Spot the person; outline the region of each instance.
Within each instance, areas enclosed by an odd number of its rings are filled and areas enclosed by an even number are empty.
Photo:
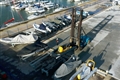
[[[56,38],[56,39],[56,43],[58,46],[59,42],[58,38]]]

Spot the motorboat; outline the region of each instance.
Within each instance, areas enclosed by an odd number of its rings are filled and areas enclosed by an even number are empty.
[[[81,1],[79,0],[73,0],[76,1]]]
[[[7,44],[11,44],[13,46],[17,44],[27,44],[34,43],[38,38],[38,36],[37,36],[32,33],[28,35],[18,34],[17,36],[10,38],[9,37],[0,39],[0,42],[7,43]]]
[[[22,2],[29,3],[35,2],[35,0],[25,0]]]
[[[50,9],[54,8],[54,5],[51,4],[47,5],[49,4],[45,4],[43,7],[49,10]]]
[[[56,29],[55,25],[47,21],[42,22],[42,24],[46,26],[47,26],[53,30],[57,30]]]
[[[10,27],[14,25],[21,23],[19,22],[13,22],[5,24],[6,27]]]
[[[34,12],[44,13],[45,11],[45,9],[41,6],[39,4],[36,4],[32,5],[28,6],[30,7],[25,8],[25,12],[26,11],[29,13],[36,13]]]
[[[0,5],[11,5],[9,4],[14,1],[10,0],[0,0]]]
[[[66,0],[71,2],[74,1],[81,1],[79,0]]]
[[[54,23],[56,25],[57,25],[58,28],[62,29],[64,27],[62,26],[66,26],[64,25],[66,24],[61,21],[55,18],[55,19],[50,20],[49,22]]]
[[[29,20],[42,16],[43,16],[45,15],[38,12],[36,12],[26,18]]]
[[[26,9],[24,8],[28,7],[28,5],[24,3],[20,3],[16,5],[13,7],[17,10]]]
[[[68,15],[62,15],[64,16],[57,17],[57,19],[62,21],[63,22],[67,25],[69,25],[71,22],[71,17]]]
[[[6,1],[2,1],[1,0],[0,5],[8,5],[10,3]]]
[[[42,6],[45,8],[49,10],[50,9],[54,8],[54,4],[50,1],[51,2],[47,2]]]
[[[27,12],[30,13],[36,13],[34,12],[44,13],[45,11],[45,9],[41,7],[42,8],[32,8]]]
[[[66,22],[68,21],[63,18],[62,17],[61,15],[60,17],[56,17],[56,19],[57,19],[64,23],[64,26],[66,26],[68,22]]]
[[[89,14],[87,11],[83,11],[83,18],[85,18],[90,15]],[[80,15],[80,11],[77,10],[76,13],[76,15]]]
[[[33,24],[34,29],[39,31],[43,33],[46,33],[51,32],[51,29],[50,29],[46,26],[42,24]]]
[[[60,7],[56,9],[52,12],[58,12],[66,8]]]
[[[72,55],[69,59],[60,66],[56,71],[54,75],[54,78],[57,79],[64,77],[68,75],[77,67],[82,63],[82,61],[78,59],[75,55]]]
[[[72,17],[69,15],[64,15],[64,19],[65,18],[69,20],[72,20]]]

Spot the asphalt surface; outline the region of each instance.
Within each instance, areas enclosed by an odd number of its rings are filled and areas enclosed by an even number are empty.
[[[79,54],[80,58],[84,61],[85,61],[89,59],[93,59],[96,63],[96,67],[97,67],[103,70],[107,71],[115,77],[115,78],[120,79],[120,72],[119,74],[120,66],[119,64],[120,60],[120,39],[119,33],[120,34],[120,18],[119,20],[120,14],[120,10],[118,6],[114,6],[90,18],[83,22],[82,26],[86,33],[91,39],[92,40],[90,44],[90,49],[84,50]],[[67,35],[70,35],[70,29],[69,29],[67,30],[55,37],[55,38],[59,38],[60,42],[59,45],[63,45],[64,43],[68,43],[70,36]],[[49,46],[53,46],[52,45],[55,41],[55,39],[54,39],[49,42],[48,41]],[[84,55],[84,56],[82,55],[83,53]]]

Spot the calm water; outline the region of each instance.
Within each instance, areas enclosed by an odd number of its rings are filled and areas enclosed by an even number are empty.
[[[15,22],[17,22],[27,20],[27,17],[32,14],[29,14],[25,11],[23,10],[19,11],[11,8],[10,6],[0,5],[0,25],[1,25],[5,24],[3,23],[12,18],[12,12],[15,19],[14,23]],[[60,6],[66,6],[71,7],[69,6],[77,5],[78,2],[69,2],[66,0],[50,0],[48,1],[52,1],[52,2],[60,4]],[[53,11],[50,11],[52,10],[48,11],[45,13],[49,13]],[[0,0],[0,1],[1,1],[2,0]],[[38,1],[39,0],[37,0],[37,1]]]

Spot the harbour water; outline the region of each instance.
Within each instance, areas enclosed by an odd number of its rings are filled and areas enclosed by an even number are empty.
[[[0,25],[3,25],[5,21],[5,22],[11,19],[11,18],[13,18],[14,16],[15,19],[14,22],[20,22],[21,21],[27,20],[27,18],[29,15],[32,15],[25,11],[25,10],[21,10],[19,11],[19,10],[12,9],[10,6],[5,6],[5,5],[2,5],[0,4]],[[70,6],[77,5],[78,4],[78,2],[69,2],[68,0],[49,0],[49,1],[52,1],[53,3],[59,4],[60,6],[64,6],[64,7],[70,7]],[[53,10],[48,10],[46,11],[46,14],[51,13]],[[0,0],[0,1],[3,1],[3,0]],[[36,1],[39,1],[39,0],[36,0]],[[40,0],[41,1],[41,0]]]

